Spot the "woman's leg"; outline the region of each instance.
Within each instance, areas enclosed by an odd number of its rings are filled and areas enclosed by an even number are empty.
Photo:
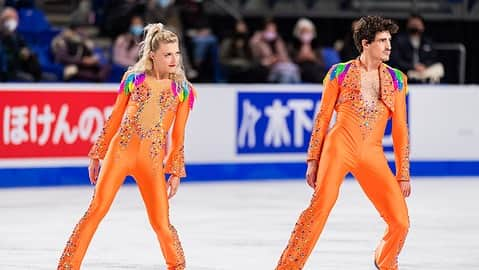
[[[164,174],[161,166],[155,168],[148,152],[144,155],[141,155],[138,160],[137,165],[133,173],[139,188],[146,207],[150,223],[158,238],[162,252],[169,270],[180,270],[185,269],[185,260],[183,250],[175,228],[171,224],[169,218],[169,208],[168,199]]]
[[[75,270],[80,268],[83,259],[90,242],[100,222],[106,214],[110,207],[117,192],[124,181],[128,171],[127,156],[125,152],[122,159],[118,159],[113,151],[110,151],[104,159],[96,185],[93,197],[89,207],[74,229],[69,239],[58,264],[58,270],[65,270],[70,269]]]

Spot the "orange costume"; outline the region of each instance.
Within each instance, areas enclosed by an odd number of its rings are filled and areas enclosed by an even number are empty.
[[[185,269],[185,262],[182,248],[175,228],[170,224],[168,198],[164,173],[175,175],[179,177],[185,177],[183,145],[184,131],[189,112],[194,102],[194,93],[192,87],[187,82],[177,83],[169,79],[159,80],[150,79],[143,74],[135,74],[131,73],[123,80],[110,117],[106,123],[100,136],[89,152],[89,157],[93,159],[103,159],[102,167],[90,206],[75,228],[66,246],[59,262],[58,269],[79,269],[87,248],[98,225],[107,212],[117,192],[127,175],[133,176],[139,188],[147,210],[149,219],[158,239],[169,270],[176,270]],[[172,143],[163,169],[163,163],[168,132],[173,123]]]
[[[403,245],[409,226],[408,211],[398,181],[409,181],[409,147],[405,97],[407,90],[406,76],[399,71],[381,63],[379,69],[379,85],[375,97],[367,94],[371,91],[364,80],[362,63],[358,59],[333,66],[324,79],[324,88],[320,110],[316,119],[308,151],[308,160],[319,160],[315,190],[310,205],[300,216],[288,244],[281,257],[276,269],[281,270],[285,269],[290,270],[302,269],[318,239],[330,212],[337,199],[340,185],[348,172],[352,173],[387,224],[387,229],[375,253],[375,262],[380,270],[398,270],[397,257]],[[392,131],[396,168],[395,177],[389,168],[382,146],[382,142],[387,122],[392,116]],[[335,125],[328,131],[329,123],[334,109],[338,112]]]

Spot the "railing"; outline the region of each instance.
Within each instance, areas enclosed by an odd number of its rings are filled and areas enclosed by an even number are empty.
[[[372,12],[379,12],[386,17],[396,19],[406,19],[412,11],[422,13],[427,20],[454,20],[479,21],[479,15],[474,7],[479,5],[471,0],[393,0],[389,1],[377,0],[266,0],[214,0],[212,1],[205,1],[205,4],[212,4],[213,8],[209,8],[206,12],[212,14],[229,14],[236,18],[240,13],[242,17],[255,16],[262,16],[266,14],[277,17],[293,17],[306,16],[312,18],[348,18],[353,19]]]
[[[464,84],[465,82],[466,68],[466,48],[464,44],[460,43],[435,43],[432,48],[439,51],[443,50],[444,51],[457,51],[458,53],[458,62],[457,66],[458,76],[458,83],[460,84]]]

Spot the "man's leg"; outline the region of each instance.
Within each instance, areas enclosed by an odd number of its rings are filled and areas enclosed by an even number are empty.
[[[291,235],[289,242],[280,259],[277,266],[276,270],[291,270],[302,269],[306,261],[313,249],[323,229],[330,212],[335,203],[339,193],[340,186],[344,178],[348,171],[348,159],[344,152],[326,148],[320,160],[317,175],[316,188],[309,206],[300,216]]]
[[[352,172],[366,194],[387,224],[386,231],[375,252],[375,261],[380,270],[394,270],[398,269],[397,262],[397,258],[403,246],[408,231],[409,225],[408,209],[398,183],[393,175],[381,150],[374,153],[369,153],[367,160],[360,163],[359,169]]]

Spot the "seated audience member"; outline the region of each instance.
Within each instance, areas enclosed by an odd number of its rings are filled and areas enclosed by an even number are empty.
[[[444,75],[444,66],[436,60],[436,53],[433,47],[433,43],[431,39],[424,35],[425,27],[423,18],[421,16],[413,14],[409,18],[407,22],[407,33],[401,33],[393,40],[391,60],[392,65],[396,66],[408,75],[409,82],[425,82],[438,83]]]
[[[301,78],[303,82],[318,83],[322,82],[323,78],[326,73],[325,67],[318,42],[316,29],[312,21],[305,18],[300,18],[296,24],[293,31],[293,40],[291,54],[294,62],[299,66],[301,74]]]
[[[94,53],[94,44],[84,33],[81,23],[73,22],[69,28],[67,28],[52,40],[52,51],[56,62],[65,65],[64,74],[64,80],[69,80],[74,79],[98,82],[102,82],[105,81],[110,72],[111,68],[110,65],[100,63],[99,58]]]
[[[265,81],[267,74],[265,69],[258,65],[253,61],[252,54],[248,41],[249,41],[249,35],[248,28],[245,22],[241,20],[236,22],[234,31],[231,36],[226,38],[221,42],[220,51],[220,62],[226,70],[227,77],[229,82],[241,83],[260,82]]]
[[[42,77],[42,71],[37,57],[28,47],[24,40],[16,30],[19,23],[19,19],[17,11],[13,8],[7,7],[1,12],[0,19],[0,81],[40,81]]]
[[[129,31],[125,33],[118,36],[114,43],[113,52],[113,63],[120,66],[126,68],[136,63],[138,59],[139,55],[139,44],[142,39],[144,27],[143,19],[139,16],[133,16],[131,20]]]
[[[267,19],[262,29],[256,32],[250,40],[250,46],[255,60],[268,70],[268,82],[285,83],[297,83],[301,82],[300,74],[298,66],[291,61],[287,51],[285,43],[278,33],[276,23],[271,19]]]

